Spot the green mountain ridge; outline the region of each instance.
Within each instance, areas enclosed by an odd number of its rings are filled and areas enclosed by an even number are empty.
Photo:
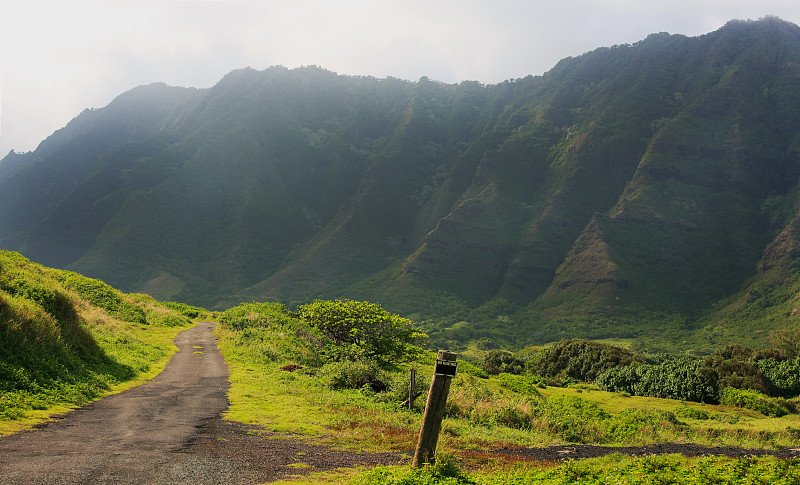
[[[317,297],[379,300],[388,309],[425,321],[432,338],[446,344],[488,336],[505,345],[544,342],[564,337],[636,337],[654,348],[702,348],[716,342],[764,343],[771,329],[798,327],[798,182],[800,178],[800,27],[772,17],[757,21],[731,21],[719,30],[697,38],[656,33],[635,44],[600,49],[560,62],[546,74],[490,85],[343,76],[315,67],[235,70],[206,91],[153,85],[132,89],[101,110],[85,111],[29,154],[10,154],[0,162],[0,244],[44,264],[81,272],[127,291],[144,291],[158,298],[222,309],[247,300],[279,300],[291,306]]]

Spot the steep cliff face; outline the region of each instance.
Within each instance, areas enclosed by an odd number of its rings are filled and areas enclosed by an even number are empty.
[[[655,34],[636,44],[601,49],[562,61],[546,74],[489,86],[341,76],[316,68],[233,71],[211,89],[199,91],[155,85],[126,92],[104,109],[85,112],[30,154],[13,154],[0,161],[0,243],[43,263],[81,271],[129,291],[147,291],[159,297],[219,307],[253,299],[279,299],[291,304],[318,296],[379,299],[392,310],[435,320],[440,327],[463,320],[478,326],[447,333],[459,339],[501,331],[508,339],[660,335],[685,340],[708,334],[724,320],[739,329],[742,315],[766,328],[797,325],[787,294],[797,272],[800,150],[800,27],[772,18],[756,22],[735,22],[699,38]],[[757,306],[786,307],[781,317]]]
[[[643,309],[657,312],[675,328],[701,326],[717,319],[715,304],[759,280],[765,272],[790,268],[792,220],[785,212],[796,210],[796,189],[800,170],[797,96],[800,80],[798,53],[789,47],[798,41],[798,30],[778,24],[733,24],[727,29],[698,40],[708,44],[702,70],[715,80],[707,89],[690,93],[674,93],[684,101],[673,116],[657,120],[658,129],[648,142],[647,149],[615,206],[587,226],[564,261],[548,291],[536,301],[544,312],[559,312],[571,296],[591,299],[595,313],[574,316],[590,327],[592,320],[634,318]],[[732,51],[733,38],[746,48]]]

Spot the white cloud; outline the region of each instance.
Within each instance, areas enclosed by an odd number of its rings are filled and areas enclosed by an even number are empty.
[[[521,0],[415,0],[395,1],[381,0],[137,1],[76,1],[0,0],[0,157],[12,148],[25,152],[87,107],[102,107],[119,94],[137,85],[160,81],[180,86],[210,87],[230,70],[247,66],[261,69],[278,64],[290,67],[314,64],[340,73],[398,77],[415,80],[422,76],[447,82],[470,80],[492,83],[546,71],[563,57],[578,55],[601,46],[635,42],[657,31],[697,35],[720,28],[729,19],[776,15],[792,22],[800,22],[800,6],[794,1],[706,0],[665,2],[568,0],[556,3]]]

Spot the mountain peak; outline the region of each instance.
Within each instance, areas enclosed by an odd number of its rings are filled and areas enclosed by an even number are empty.
[[[662,342],[698,342],[719,317],[739,328],[796,326],[795,293],[800,142],[800,31],[796,25],[769,16],[758,21],[734,21],[700,38],[658,33],[634,44],[600,49],[560,62],[546,74],[497,84],[418,82],[340,75],[315,66],[235,70],[210,89],[177,88],[158,83],[131,89],[100,110],[87,110],[29,154],[9,154],[0,165],[0,244],[46,264],[80,271],[128,291],[150,291],[159,297],[221,308],[244,299],[279,299],[292,306],[320,296],[381,300],[390,310],[431,320],[433,338],[466,340],[485,333],[509,343],[525,340],[540,342],[567,336],[652,338]],[[726,329],[729,338],[746,335]]]

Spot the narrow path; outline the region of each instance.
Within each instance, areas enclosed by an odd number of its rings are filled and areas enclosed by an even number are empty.
[[[149,383],[103,399],[67,414],[64,419],[47,423],[34,430],[0,438],[0,484],[252,484],[268,482],[293,474],[360,463],[369,464],[397,462],[398,455],[368,456],[343,453],[286,439],[279,440],[257,435],[243,425],[223,421],[219,415],[228,407],[226,394],[229,387],[227,366],[217,348],[213,333],[214,323],[202,323],[178,335],[175,341],[179,349],[162,373]]]
[[[167,476],[174,463],[167,455],[171,451],[179,450],[204,422],[214,418],[227,408],[228,369],[218,350],[212,333],[215,323],[202,323],[179,334],[175,341],[180,349],[173,357],[163,372],[149,383],[103,399],[68,414],[65,419],[47,423],[36,430],[18,433],[0,440],[0,477],[4,483],[157,483],[160,475]]]

